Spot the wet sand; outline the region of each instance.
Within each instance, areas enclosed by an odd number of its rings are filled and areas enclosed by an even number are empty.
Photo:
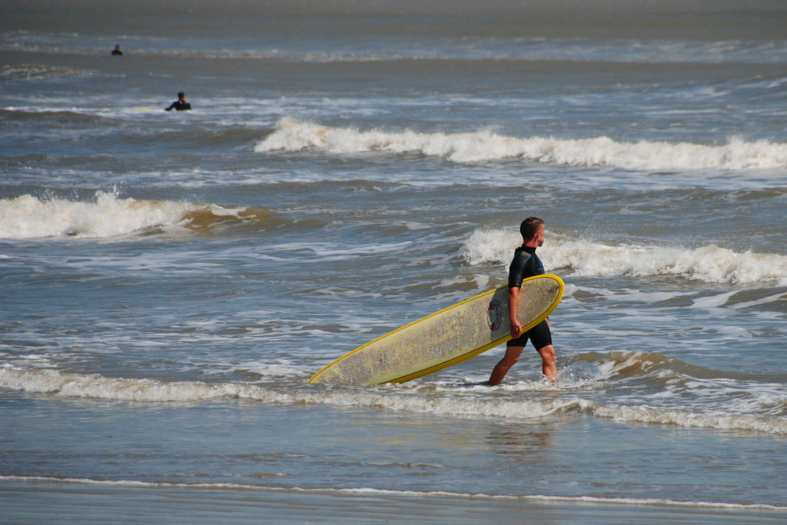
[[[483,498],[444,496],[421,496],[382,494],[344,494],[327,491],[278,490],[194,489],[183,487],[139,487],[34,481],[0,480],[0,504],[4,512],[0,522],[20,524],[33,523],[166,523],[170,524],[223,523],[442,523],[467,524],[483,522],[497,523],[626,524],[768,524],[785,523],[787,511],[701,508],[654,504],[650,505],[609,504],[601,503],[541,502],[525,499],[498,500]]]

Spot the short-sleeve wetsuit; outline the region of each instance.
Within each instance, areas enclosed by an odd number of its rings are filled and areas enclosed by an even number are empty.
[[[164,110],[169,111],[173,109],[177,111],[187,111],[192,109],[190,103],[179,100],[175,100],[169,107]]]
[[[525,278],[545,274],[543,263],[536,254],[536,248],[522,246],[516,249],[514,256],[509,269],[509,273],[508,284],[509,288],[514,287],[521,288],[522,282]],[[529,339],[537,350],[552,344],[551,334],[547,321],[543,321],[517,338],[508,341],[507,347],[524,347]]]

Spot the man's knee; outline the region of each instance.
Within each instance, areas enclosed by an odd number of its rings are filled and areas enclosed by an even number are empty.
[[[556,360],[556,353],[552,345],[548,345],[539,349],[538,351],[542,358],[546,363],[554,364]]]

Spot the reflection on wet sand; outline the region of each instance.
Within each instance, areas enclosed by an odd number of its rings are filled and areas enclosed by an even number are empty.
[[[509,461],[521,464],[541,462],[553,447],[553,430],[549,424],[536,427],[505,426],[498,425],[490,427],[485,442],[494,453],[504,457]]]

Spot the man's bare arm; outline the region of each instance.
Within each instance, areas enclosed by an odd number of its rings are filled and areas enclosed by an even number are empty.
[[[511,334],[513,338],[520,337],[522,330],[522,325],[518,320],[518,305],[521,288],[512,285],[509,289],[509,314],[511,329]]]

